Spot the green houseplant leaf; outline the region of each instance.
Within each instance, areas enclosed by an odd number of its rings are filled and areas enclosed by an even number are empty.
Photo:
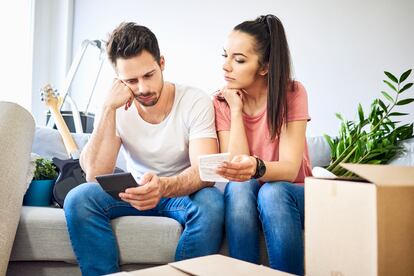
[[[324,134],[325,139],[328,143],[331,151],[331,162],[327,169],[338,176],[350,176],[353,174],[338,165],[343,162],[373,164],[385,164],[397,154],[403,153],[403,149],[398,142],[414,137],[413,132],[413,123],[409,124],[399,125],[400,121],[391,120],[396,117],[400,118],[409,114],[393,110],[400,106],[411,104],[414,100],[414,98],[399,99],[400,94],[413,86],[413,83],[402,84],[409,76],[412,70],[410,69],[403,73],[398,80],[391,72],[383,72],[395,85],[386,79],[382,81],[396,93],[393,98],[390,93],[383,91],[380,92],[389,103],[388,106],[379,98],[373,100],[370,112],[365,113],[361,105],[357,105],[358,122],[346,120],[341,114],[335,112],[335,116],[341,121],[338,137],[333,138],[328,135]]]
[[[412,87],[413,85],[413,83],[409,83],[405,84],[403,88],[399,91],[399,95],[400,94],[406,90]]]
[[[412,69],[409,69],[400,76],[399,83],[401,83],[405,81],[411,73]]]
[[[33,179],[36,180],[45,180],[49,179],[52,180],[57,178],[58,172],[57,174],[57,169],[56,167],[51,160],[42,157],[35,159],[35,170]]]
[[[390,80],[394,81],[393,82],[398,84],[398,79],[392,74],[386,71],[384,71],[384,72]]]

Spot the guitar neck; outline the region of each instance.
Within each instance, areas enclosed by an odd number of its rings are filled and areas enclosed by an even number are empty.
[[[57,107],[50,107],[50,110],[55,121],[58,130],[61,135],[62,138],[66,149],[69,156],[75,159],[77,159],[79,155],[78,149],[76,144],[73,139],[67,126],[60,112]]]

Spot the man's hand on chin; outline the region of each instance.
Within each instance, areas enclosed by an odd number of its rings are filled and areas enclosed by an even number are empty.
[[[123,201],[130,203],[133,207],[141,211],[149,210],[155,208],[158,204],[163,194],[163,185],[161,180],[156,174],[151,172],[148,172],[143,175],[140,182],[140,186],[135,188],[128,188],[124,193],[120,193],[119,195]]]

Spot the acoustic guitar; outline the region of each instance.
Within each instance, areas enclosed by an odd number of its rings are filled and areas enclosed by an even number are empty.
[[[85,174],[82,170],[79,161],[79,157],[80,153],[74,140],[60,112],[61,101],[56,92],[49,84],[48,84],[43,87],[41,95],[42,99],[49,108],[58,130],[63,140],[69,159],[63,160],[55,157],[52,159],[59,171],[59,173],[53,189],[53,198],[59,207],[63,207],[65,197],[70,190],[81,184],[86,182]]]

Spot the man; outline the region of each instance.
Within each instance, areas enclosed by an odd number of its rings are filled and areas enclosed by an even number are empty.
[[[184,228],[176,250],[175,259],[177,260],[217,253],[222,240],[224,208],[222,194],[210,183],[201,182],[198,172],[198,156],[204,154],[218,153],[214,123],[214,110],[210,98],[202,91],[186,86],[165,82],[162,74],[165,64],[164,57],[160,55],[156,37],[148,28],[132,23],[123,23],[112,32],[107,43],[107,52],[117,76],[105,101],[100,117],[88,143],[82,152],[80,162],[88,181],[72,190],[65,199],[64,208],[71,242],[83,275],[98,275],[116,272],[119,268],[119,260],[118,249],[111,226],[110,220],[120,216],[143,215],[165,216],[177,220]],[[139,180],[140,187],[128,189],[119,195],[123,201],[114,199],[102,189],[95,179],[97,175],[113,173],[117,156],[121,147],[126,151],[127,169]]]

